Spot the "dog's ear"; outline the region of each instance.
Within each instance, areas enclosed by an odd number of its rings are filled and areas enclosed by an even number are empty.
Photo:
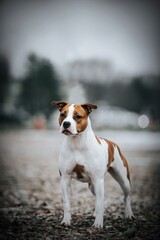
[[[92,109],[97,109],[97,105],[92,104],[88,103],[83,104],[81,105],[87,113],[89,115],[92,111]]]
[[[52,101],[52,103],[50,104],[55,105],[58,107],[59,111],[60,111],[69,103],[66,101]]]

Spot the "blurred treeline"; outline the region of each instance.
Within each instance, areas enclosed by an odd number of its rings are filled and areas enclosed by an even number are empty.
[[[87,94],[91,100],[91,101],[96,102],[97,100],[104,101],[110,105],[122,107],[130,111],[135,112],[141,114],[146,114],[153,121],[158,124],[160,121],[160,76],[149,75],[151,76],[138,76],[134,77],[129,81],[125,81],[118,79],[111,82],[102,83],[98,82],[91,83],[83,82],[86,90]]]
[[[63,74],[59,75],[57,70],[49,60],[38,56],[32,53],[27,58],[26,70],[23,75],[23,76],[15,78],[11,74],[9,62],[4,56],[0,55],[0,122],[5,124],[8,123],[23,123],[26,119],[30,119],[37,115],[42,114],[48,120],[55,109],[54,109],[50,102],[54,99],[67,99],[67,92],[63,90],[66,83],[62,78]],[[97,79],[92,81],[82,80],[79,76],[80,81],[84,88],[85,94],[87,96],[88,100],[94,103],[101,102],[114,106],[119,106],[131,111],[141,114],[145,113],[147,115],[155,122],[159,125],[160,121],[160,76],[155,76],[137,76],[127,81],[125,81],[120,77],[111,81],[103,81]]]
[[[45,58],[41,58],[36,55],[32,53],[28,57],[26,70],[22,77],[14,78],[16,77],[11,76],[10,70],[10,66],[8,60],[4,56],[0,55],[0,117],[1,123],[16,123],[14,124],[20,123],[36,115],[42,114],[48,119],[53,111],[53,106],[51,106],[52,99],[61,99],[62,96],[61,91],[61,85],[62,83],[58,74],[51,62]]]

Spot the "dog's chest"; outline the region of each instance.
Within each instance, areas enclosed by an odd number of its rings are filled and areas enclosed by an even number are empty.
[[[66,151],[61,152],[59,162],[59,167],[60,171],[65,172],[75,179],[82,182],[90,182],[91,177],[92,173],[92,158],[90,153],[91,152],[86,149],[73,149],[71,150],[69,149]]]
[[[103,144],[99,144],[94,135],[94,138],[90,138],[89,142],[78,142],[80,144],[71,144],[66,141],[64,143],[61,149],[60,155],[59,158],[59,169],[62,174],[67,175],[65,174],[71,175],[71,177],[83,182],[91,182],[91,178],[92,179],[98,174],[103,176],[106,170],[107,163],[106,162],[106,149],[105,151],[102,145]]]
[[[71,177],[79,181],[84,182],[90,182],[91,180],[89,172],[86,170],[85,166],[78,164],[76,164],[71,173]]]

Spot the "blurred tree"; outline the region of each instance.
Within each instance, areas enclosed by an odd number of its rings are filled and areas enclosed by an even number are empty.
[[[0,55],[0,111],[3,107],[5,102],[6,102],[8,95],[9,88],[10,82],[10,69],[9,64],[7,60],[4,56]]]
[[[96,102],[98,100],[107,100],[108,85],[104,84],[105,83],[95,82],[85,82],[84,80],[80,82],[82,83],[87,94],[86,94],[88,97],[88,101],[92,102]]]
[[[128,107],[129,110],[134,111],[140,113],[145,109],[148,107],[149,101],[149,93],[145,83],[143,81],[143,77],[141,77],[140,76],[132,79],[132,81],[128,87],[129,94],[130,98],[130,105]]]
[[[40,113],[44,113],[48,118],[52,110],[53,113],[53,108],[51,105],[51,101],[54,99],[59,99],[60,97],[60,80],[54,68],[48,59],[40,58],[33,53],[29,55],[28,60],[28,65],[26,74],[22,80],[22,89],[20,97],[20,105],[28,112],[32,115],[33,115]]]
[[[149,76],[145,77],[143,76],[135,77],[126,83],[117,79],[116,81],[103,83],[97,82],[98,83],[85,82],[83,81],[84,88],[87,93],[88,99],[93,102],[101,101],[105,101],[111,105],[126,108],[127,110],[139,113],[147,113],[154,119],[160,121],[160,106],[159,108],[160,100],[160,76]]]
[[[147,84],[147,86],[149,90],[149,96],[148,94],[149,102],[149,107],[150,115],[152,116],[153,120],[157,121],[158,120],[160,124],[160,76],[151,76],[150,83],[151,84]]]

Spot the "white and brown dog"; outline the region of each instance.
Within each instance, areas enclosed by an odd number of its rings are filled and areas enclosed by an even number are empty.
[[[103,228],[104,200],[104,176],[107,170],[120,185],[124,193],[125,211],[125,218],[134,218],[131,207],[130,196],[130,190],[131,190],[129,169],[127,162],[118,145],[108,140],[96,137],[92,129],[89,114],[98,106],[87,103],[82,105],[72,104],[65,101],[54,101],[51,103],[57,105],[60,112],[59,120],[60,128],[60,132],[67,136],[66,137],[61,148],[59,159],[59,170],[61,177],[61,183],[64,208],[64,216],[61,224],[70,225],[71,218],[70,203],[70,187],[72,178],[76,179],[82,182],[88,182],[90,190],[96,196],[95,209],[95,220],[93,226],[99,228]]]

